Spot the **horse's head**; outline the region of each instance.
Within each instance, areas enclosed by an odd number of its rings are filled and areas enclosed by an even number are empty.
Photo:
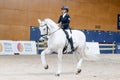
[[[40,32],[41,30],[41,35],[45,36],[43,35],[49,35],[53,33],[59,28],[55,22],[48,18],[47,18],[43,21],[42,22],[39,18],[38,20],[40,27],[39,25]]]
[[[41,34],[41,36],[44,36],[48,34],[48,26],[46,22],[44,21],[40,21],[42,20],[38,19],[39,27]]]

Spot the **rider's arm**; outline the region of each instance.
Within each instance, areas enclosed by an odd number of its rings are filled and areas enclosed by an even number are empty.
[[[62,14],[59,18],[58,22],[56,23],[60,23],[61,22]]]
[[[61,24],[62,19],[61,21],[62,17],[62,14],[59,18],[58,22],[57,23],[58,26],[61,27],[62,27]]]

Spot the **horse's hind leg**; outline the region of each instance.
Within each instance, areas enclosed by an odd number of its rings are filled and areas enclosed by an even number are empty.
[[[42,64],[44,67],[44,69],[48,69],[48,66],[46,62],[45,55],[46,54],[50,53],[50,50],[46,49],[43,51],[42,50],[41,57]]]
[[[77,66],[76,69],[77,67],[76,75],[80,73],[81,71],[81,66],[83,61],[82,54],[80,54],[84,51],[80,51],[80,52],[81,53],[77,52],[78,55],[77,56],[78,63],[77,61]]]
[[[78,62],[77,64],[77,68],[76,75],[80,73],[81,71],[81,65],[83,61],[82,57]]]

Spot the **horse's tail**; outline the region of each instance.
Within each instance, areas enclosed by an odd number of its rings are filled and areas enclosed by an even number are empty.
[[[88,60],[99,60],[100,58],[99,59],[98,54],[93,54],[87,53],[88,48],[89,49],[86,45],[86,43],[84,49],[84,50],[82,55],[83,59]]]

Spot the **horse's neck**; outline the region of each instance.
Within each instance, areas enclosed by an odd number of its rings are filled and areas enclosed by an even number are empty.
[[[59,28],[55,22],[50,19],[45,19],[45,20],[47,23],[49,27],[49,34],[52,34],[58,30]]]
[[[54,33],[55,32],[60,28],[55,25],[51,26],[53,25],[49,25],[50,30],[49,33],[50,34]]]

